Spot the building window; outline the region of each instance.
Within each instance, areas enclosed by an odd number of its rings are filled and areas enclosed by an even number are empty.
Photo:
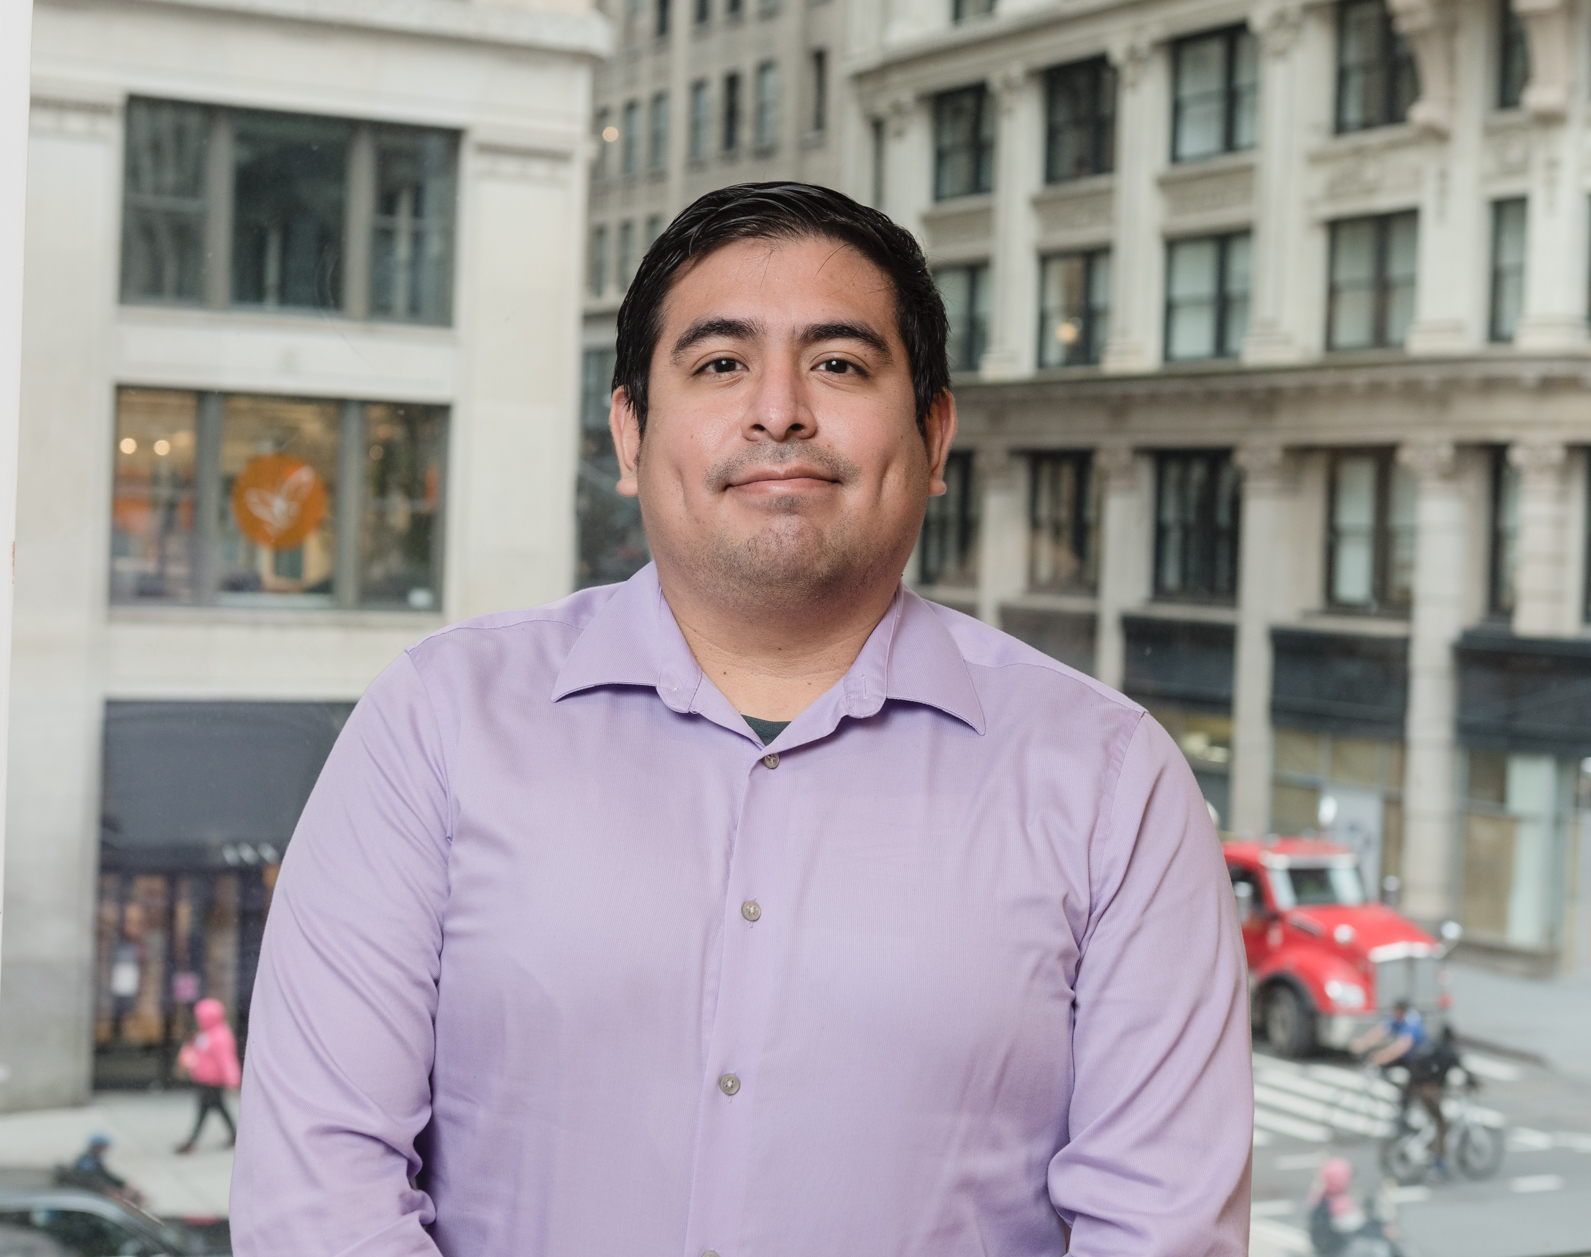
[[[1502,109],[1518,108],[1521,104],[1523,92],[1530,75],[1530,56],[1526,31],[1510,0],[1499,0],[1500,29],[1499,33],[1498,90],[1498,107]]]
[[[1489,336],[1493,342],[1511,342],[1514,338],[1522,309],[1525,279],[1526,199],[1520,198],[1493,202],[1492,264]]]
[[[887,149],[886,142],[886,128],[883,119],[873,119],[871,124],[872,142],[872,208],[883,209],[885,194],[885,170]]]
[[[1407,41],[1395,31],[1385,0],[1342,0],[1338,7],[1336,132],[1349,133],[1371,128],[1402,123],[1418,94],[1418,78],[1412,53]]]
[[[1282,726],[1275,729],[1271,830],[1281,835],[1324,838],[1352,848],[1358,857],[1366,892],[1372,898],[1394,893],[1403,874],[1403,792],[1405,777],[1405,748],[1401,742]]]
[[[1173,161],[1186,161],[1255,147],[1257,128],[1258,56],[1256,37],[1245,27],[1235,27],[1176,42],[1173,48],[1174,96],[1173,137]]]
[[[646,218],[644,241],[644,250],[648,252],[663,232],[664,224],[664,217],[659,214],[651,214]]]
[[[984,85],[980,84],[939,94],[934,101],[935,168],[934,191],[935,200],[986,192],[992,189],[995,142],[995,108]]]
[[[1368,611],[1406,611],[1411,604],[1416,542],[1416,483],[1411,472],[1395,463],[1391,450],[1341,453],[1332,460],[1328,540],[1328,602],[1335,607]]]
[[[1510,618],[1514,608],[1518,553],[1521,478],[1519,469],[1508,460],[1506,447],[1493,450],[1492,461],[1489,609],[1493,617]]]
[[[580,427],[580,453],[576,490],[577,547],[577,588],[625,581],[650,560],[637,500],[619,496],[614,487],[620,472],[608,425],[615,356],[614,348],[589,348],[583,351]]]
[[[609,108],[603,107],[596,110],[594,116],[594,133],[597,138],[596,152],[593,175],[598,179],[605,179],[609,173],[608,150],[611,112]]]
[[[710,22],[711,10],[711,0],[696,0],[694,16],[695,23],[699,26],[705,26]]]
[[[636,264],[634,223],[630,219],[620,223],[618,240],[617,277],[621,291],[626,291],[634,277]]]
[[[1331,350],[1344,350],[1402,346],[1414,313],[1418,218],[1415,211],[1333,222],[1330,229],[1330,277],[1327,342]]]
[[[588,267],[588,286],[591,296],[600,298],[604,294],[607,284],[607,226],[598,224],[592,229]]]
[[[957,450],[949,454],[945,470],[946,494],[928,499],[920,547],[920,583],[930,586],[971,586],[976,584],[977,504],[973,477],[974,457],[971,451]]]
[[[933,274],[943,300],[949,325],[948,352],[950,366],[953,371],[977,371],[986,347],[990,305],[990,270],[988,262],[937,268]]]
[[[648,155],[648,166],[651,171],[660,172],[666,169],[667,157],[669,113],[669,101],[666,93],[656,93],[651,100]]]
[[[1108,249],[1051,256],[1041,260],[1041,292],[1039,366],[1048,368],[1099,363],[1109,334],[1111,254]]]
[[[621,174],[628,176],[635,175],[639,169],[641,136],[640,101],[632,100],[624,104],[622,120],[621,153]]]
[[[1053,184],[1114,170],[1116,73],[1105,58],[1101,57],[1052,68],[1045,75],[1046,115],[1045,182]]]
[[[110,597],[116,603],[435,609],[440,601],[440,536],[447,413],[443,407],[127,388],[117,392]]]
[[[1240,498],[1240,479],[1229,450],[1162,453],[1157,458],[1155,566],[1154,590],[1156,597],[1230,603],[1235,601],[1237,587]]]
[[[725,8],[726,16],[734,18],[738,18],[742,15],[743,7],[743,0],[725,0]]]
[[[826,133],[827,125],[828,70],[826,49],[813,49],[810,61],[811,69],[812,97],[811,131],[815,134]]]
[[[1175,241],[1168,244],[1165,357],[1173,361],[1234,357],[1240,352],[1248,331],[1251,251],[1251,234],[1240,233]]]
[[[756,70],[755,84],[756,92],[753,124],[754,128],[753,143],[758,150],[767,151],[775,146],[778,136],[779,92],[778,64],[770,60],[759,64]]]
[[[1577,824],[1576,801],[1583,802],[1587,779],[1576,758],[1558,758],[1553,755],[1470,749],[1460,755],[1464,784],[1463,843],[1459,919],[1467,938],[1537,953],[1562,945],[1565,928],[1560,912],[1573,877],[1569,863]]]
[[[991,15],[996,9],[996,0],[952,0],[952,21],[957,24],[971,17]]]
[[[722,148],[726,153],[735,151],[739,148],[740,112],[740,95],[741,77],[739,73],[730,73],[725,75],[723,93],[723,117]]]
[[[655,33],[659,39],[666,38],[669,34],[671,14],[671,0],[656,0],[656,20]]]
[[[689,158],[693,161],[705,161],[709,142],[710,112],[710,98],[708,82],[704,79],[692,83],[690,91],[690,107],[688,149]]]
[[[127,104],[121,291],[122,301],[341,311],[349,316],[443,325],[451,321],[457,138],[454,132],[133,98]]]
[[[1030,534],[1028,588],[1042,592],[1089,592],[1097,585],[1099,492],[1090,451],[1036,453],[1030,456]]]

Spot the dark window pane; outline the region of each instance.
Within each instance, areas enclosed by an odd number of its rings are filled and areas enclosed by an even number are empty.
[[[365,406],[365,476],[360,541],[359,599],[362,605],[430,610],[440,605],[441,520],[446,422],[446,411],[440,407],[381,404]]]
[[[976,537],[977,504],[973,479],[973,454],[969,451],[953,451],[949,456],[945,470],[946,494],[928,499],[920,548],[920,579],[926,585],[972,586],[976,583],[977,570]]]
[[[1526,219],[1526,200],[1521,198],[1493,203],[1493,242],[1490,338],[1498,343],[1513,340],[1522,310],[1524,289]]]
[[[117,395],[116,438],[112,523],[111,600],[124,603],[149,600],[186,601],[193,599],[197,395],[191,392],[123,388]]]
[[[949,328],[947,348],[951,369],[955,371],[970,371],[978,368],[986,347],[990,300],[989,267],[986,262],[972,265],[944,267],[934,270],[934,277],[944,301]]]
[[[1089,591],[1097,584],[1098,486],[1089,452],[1032,455],[1031,463],[1030,512],[1029,587],[1036,591]]]
[[[580,424],[580,453],[576,490],[577,532],[577,588],[626,580],[650,560],[637,500],[619,496],[614,487],[618,478],[618,464],[609,434],[608,420],[615,355],[611,348],[585,349],[582,360],[582,390]]]
[[[350,126],[344,122],[277,114],[249,113],[233,115],[234,159],[233,301],[270,307],[341,308],[342,255]]]
[[[934,113],[935,159],[935,199],[941,199],[989,191],[992,186],[994,134],[994,110],[989,107],[985,87],[979,85],[940,94],[935,98]]]
[[[1046,182],[1054,183],[1105,172],[1113,168],[1114,145],[1115,73],[1106,60],[1100,59],[1053,68],[1046,77]]]
[[[132,99],[127,104],[122,265],[122,300],[165,300],[195,302],[202,301],[208,140],[213,114],[208,108],[180,103]]]
[[[1180,42],[1174,52],[1175,99],[1174,156],[1179,161],[1215,154],[1225,149],[1225,121],[1228,101],[1227,64],[1228,41],[1223,33]]]
[[[1509,0],[1498,0],[1501,20],[1501,31],[1499,61],[1499,86],[1498,103],[1500,108],[1513,108],[1520,106],[1524,88],[1530,76],[1529,48],[1523,23]]]
[[[1044,367],[1099,363],[1109,332],[1111,254],[1107,250],[1092,253],[1064,255],[1044,259],[1041,264],[1041,302],[1039,364]]]
[[[445,326],[451,319],[451,254],[455,197],[456,144],[452,133],[381,126],[375,130],[376,188],[373,239],[371,313],[376,316]]]
[[[1161,454],[1157,461],[1155,567],[1155,593],[1157,597],[1234,602],[1237,589],[1241,478],[1227,450]]]

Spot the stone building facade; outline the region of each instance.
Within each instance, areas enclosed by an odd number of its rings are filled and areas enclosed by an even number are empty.
[[[1305,4],[1173,0],[1057,6],[1009,0],[978,14],[934,0],[902,0],[854,19],[846,70],[855,111],[841,179],[921,236],[949,306],[961,430],[947,497],[933,503],[913,574],[927,594],[997,624],[1143,701],[1178,738],[1227,832],[1331,834],[1360,848],[1365,870],[1418,919],[1458,919],[1470,946],[1537,970],[1591,967],[1591,647],[1587,493],[1591,421],[1587,9],[1555,0],[1358,0]]]
[[[0,1027],[0,1108],[79,1102],[93,1085],[162,1083],[200,996],[221,997],[245,1033],[252,972],[276,867],[332,737],[370,679],[419,636],[469,614],[560,598],[572,586],[581,255],[586,205],[592,67],[610,51],[609,23],[579,1],[371,0],[39,0],[35,7],[26,243],[19,499]]]

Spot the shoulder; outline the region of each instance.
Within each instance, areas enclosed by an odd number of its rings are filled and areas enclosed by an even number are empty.
[[[405,651],[417,666],[464,655],[511,650],[535,651],[539,648],[562,646],[565,650],[622,586],[608,585],[582,590],[555,602],[531,608],[500,611],[465,619],[429,634]]]

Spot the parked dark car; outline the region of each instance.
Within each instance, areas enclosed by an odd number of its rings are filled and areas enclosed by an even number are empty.
[[[158,1218],[135,1206],[82,1187],[62,1183],[58,1172],[47,1170],[0,1170],[0,1257],[227,1257],[232,1249],[225,1219]]]

